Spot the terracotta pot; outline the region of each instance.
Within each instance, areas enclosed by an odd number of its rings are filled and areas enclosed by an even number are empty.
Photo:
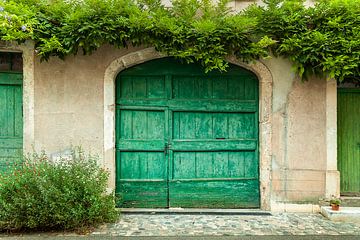
[[[331,206],[332,210],[337,211],[339,211],[339,207],[341,206],[335,204],[331,204]]]

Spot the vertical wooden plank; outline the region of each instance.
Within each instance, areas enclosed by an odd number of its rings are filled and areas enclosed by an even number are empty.
[[[219,77],[213,79],[213,98],[216,99],[226,99],[227,94],[228,96],[227,90],[228,88],[226,78],[225,79],[219,76]]]
[[[245,100],[256,100],[256,95],[255,88],[256,90],[255,83],[255,82],[253,78],[246,78],[245,81]]]
[[[211,162],[212,158],[212,153],[204,152],[196,152],[196,178],[211,178],[213,174],[213,166]]]
[[[228,95],[229,99],[240,99],[238,100],[244,99],[240,97],[242,91],[243,92],[244,92],[241,85],[243,85],[239,78],[231,77],[229,78],[228,79]]]
[[[337,97],[337,158],[338,156],[337,163],[337,168],[341,173],[340,169],[342,168],[341,163],[341,157],[340,157],[342,154],[342,135],[339,127],[341,126],[342,122],[342,116],[340,108],[341,110],[342,108],[341,94],[338,90]],[[343,181],[341,176],[340,179],[340,189],[342,192],[342,185],[343,185],[342,181]]]
[[[212,98],[212,83],[213,79],[212,78],[200,77],[199,77],[197,82],[198,84],[198,92],[199,90],[198,98],[201,99],[208,99]]]
[[[213,177],[214,178],[227,178],[228,176],[228,153],[226,152],[215,152],[213,153],[214,159]]]
[[[8,109],[7,102],[7,94],[6,96],[7,91],[7,87],[2,85],[0,85],[0,123],[0,136],[6,136],[7,130],[7,107]]]
[[[121,154],[120,150],[116,149],[115,151],[116,151],[115,157],[116,161],[115,163],[116,169],[116,177],[115,175],[116,182],[119,182],[122,177],[122,171],[121,164],[122,166],[121,156],[122,152]]]
[[[132,78],[133,82],[133,97],[136,98],[147,98],[147,83],[146,78],[138,77],[133,76],[135,77]]]
[[[197,122],[198,129],[196,138],[199,139],[212,139],[213,137],[213,131],[212,122],[213,124],[212,118],[212,114],[210,113],[199,113],[197,114],[198,118],[198,124]]]
[[[172,77],[171,84],[172,89],[171,90],[171,97],[172,95],[171,99],[175,99],[179,98],[179,79],[175,77]]]
[[[133,134],[133,139],[147,139],[147,131],[148,117],[148,113],[145,111],[132,111],[133,123],[133,130],[132,128]]]
[[[177,80],[178,84],[177,95],[176,97],[180,99],[190,99],[194,97],[194,81],[195,81],[193,77],[182,76],[181,79],[179,79]],[[173,77],[177,79],[179,77]]]
[[[244,152],[229,152],[229,164],[228,162],[229,168],[229,177],[238,178],[245,177],[245,165],[244,167],[245,159]]]
[[[180,137],[180,127],[181,129],[180,120],[180,113],[178,112],[173,112],[173,123],[172,121],[173,129],[173,139],[179,139]]]
[[[165,89],[164,98],[169,99],[169,100],[173,98],[175,93],[175,89],[174,89],[177,84],[174,80],[172,75],[167,74],[166,76],[165,74]]]
[[[9,87],[8,90],[8,113],[7,117],[8,121],[8,136],[15,136],[15,88],[13,87]]]
[[[225,139],[229,138],[228,131],[229,133],[228,124],[228,118],[229,114],[225,113],[214,113],[213,116],[213,126],[214,138],[221,139]]]
[[[181,124],[180,133],[180,138],[183,139],[195,139],[195,120],[194,115],[195,114],[191,113],[180,112],[180,126]]]
[[[230,139],[243,138],[245,139],[250,138],[256,138],[257,134],[256,136],[256,128],[257,130],[255,114],[253,113],[244,113],[240,114],[229,114],[229,137]]]
[[[348,146],[345,142],[341,142],[337,145],[341,145],[344,146],[342,150],[344,150],[339,154],[338,158],[341,160],[337,162],[341,163],[340,164],[339,169],[341,173],[341,191],[346,192],[348,189],[348,179],[347,181],[348,176],[347,171],[348,173],[347,165],[347,161],[348,157],[347,154]],[[338,115],[339,113],[345,121],[346,120],[347,107],[346,109],[347,104],[346,93],[341,93],[340,91],[340,96],[338,100],[338,102],[342,104],[341,105],[338,111]],[[342,125],[338,126],[339,131],[339,135],[346,135],[346,126],[347,128],[346,122],[344,121]],[[344,139],[346,139],[346,136],[344,136]]]
[[[148,179],[163,179],[165,180],[167,176],[166,171],[166,167],[167,169],[166,163],[163,158],[162,153],[163,152],[159,152],[157,153],[147,153],[148,157],[148,163],[147,167],[148,167],[147,171],[148,175]]]
[[[193,129],[194,127],[194,138],[197,139],[201,139],[203,134],[203,132],[201,132],[202,128],[201,127],[201,119],[202,121],[201,116],[203,114],[199,113],[192,113],[193,117],[194,121],[193,119],[194,124]]]
[[[148,76],[150,77],[146,77],[147,83],[147,98],[154,98],[161,99],[166,98],[165,83],[165,81],[164,77],[156,76],[152,77]]]
[[[22,110],[23,112],[22,105],[22,89],[20,86],[16,86],[14,94],[15,94],[14,99],[14,123],[15,127],[14,132],[14,136],[17,137],[22,138],[23,132],[23,119],[22,114],[23,116]]]
[[[133,82],[131,77],[127,77],[123,76],[124,77],[118,77],[117,80],[118,83],[117,88],[117,99],[126,98],[133,98]]]
[[[144,120],[143,124],[145,125],[147,134],[146,133],[146,137],[144,139],[155,139],[159,140],[164,139],[165,129],[164,119],[165,117],[164,112],[156,111],[150,111],[146,112],[146,119],[142,119]]]
[[[254,178],[256,178],[258,175],[258,161],[256,161],[255,156],[255,152],[244,152],[245,173],[245,177]]]
[[[137,154],[138,158],[139,166],[138,165],[139,178],[137,179],[148,179],[148,156],[149,152],[140,152]]]
[[[246,81],[245,82],[246,78],[245,76],[240,76],[236,79],[238,80],[239,88],[238,99],[240,100],[244,100],[248,99],[246,97],[246,91],[245,87]]]
[[[120,122],[120,138],[123,139],[133,139],[133,114],[131,111],[127,110],[119,110],[120,114],[121,121]]]
[[[348,172],[348,170],[346,166],[346,159],[348,159],[347,154],[346,156],[348,145],[346,145],[342,141],[342,143],[338,145],[342,145],[344,144],[344,152],[343,152],[339,155],[341,164],[339,169],[341,173],[342,177],[340,178],[341,180],[341,191],[346,191],[348,187],[347,184],[347,179],[348,177],[346,173]],[[339,107],[339,112],[341,109],[341,114],[344,118],[346,115],[347,110],[346,107],[346,99],[344,95],[345,93],[344,94],[340,93],[341,97],[340,99],[339,97],[339,102],[343,102],[344,104],[340,109]],[[340,130],[341,130],[341,135],[346,134],[346,125],[344,120],[344,124],[337,128]]]
[[[140,179],[140,173],[139,171],[140,167],[140,163],[139,152],[126,152],[124,151],[120,153],[121,167],[121,179]]]
[[[195,177],[196,176],[195,172],[196,168],[195,163],[195,153],[191,152],[174,152],[173,168],[174,174],[173,172],[174,179],[190,179]]]
[[[193,94],[192,98],[196,99],[200,99],[200,98],[202,91],[200,91],[201,84],[200,82],[201,78],[200,76],[191,77],[193,78]]]

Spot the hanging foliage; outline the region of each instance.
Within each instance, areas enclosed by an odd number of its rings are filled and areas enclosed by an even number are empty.
[[[359,0],[320,0],[312,7],[305,8],[303,0],[264,0],[265,6],[253,5],[239,13],[234,13],[227,7],[228,0],[220,0],[216,3],[210,0],[172,0],[172,7],[166,7],[158,0],[0,0],[0,40],[23,42],[28,39],[34,40],[37,53],[45,60],[52,56],[63,58],[70,54],[77,54],[80,50],[85,54],[91,54],[104,44],[108,44],[121,48],[131,46],[154,46],[157,50],[190,62],[198,61],[205,66],[207,71],[214,69],[225,70],[227,66],[226,57],[234,54],[238,59],[246,62],[268,57],[270,53],[290,58],[294,63],[294,69],[304,78],[312,74],[324,75],[341,80],[346,77],[359,75],[360,41],[360,15]]]
[[[315,74],[337,79],[340,81],[347,77],[353,78],[360,75],[359,65],[360,61],[360,0],[318,0],[314,7],[306,8],[302,1],[290,1],[271,0],[266,7],[254,6],[250,7],[246,12],[247,15],[256,18],[258,22],[256,32],[261,35],[265,35],[277,41],[272,47],[274,54],[290,58],[294,63],[294,69],[305,79],[309,76]]]

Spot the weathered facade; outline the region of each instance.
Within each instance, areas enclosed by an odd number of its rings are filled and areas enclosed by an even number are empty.
[[[43,62],[36,56],[31,41],[21,45],[6,43],[0,45],[0,52],[22,52],[23,62],[22,88],[23,115],[22,120],[22,143],[24,151],[44,150],[53,158],[66,154],[73,145],[81,145],[84,149],[100,156],[100,164],[110,172],[109,189],[125,195],[128,206],[163,207],[214,207],[219,208],[250,207],[273,211],[314,212],[319,210],[319,200],[337,196],[345,192],[358,192],[360,188],[357,184],[359,166],[354,163],[359,154],[353,145],[357,146],[356,125],[348,124],[355,121],[346,116],[356,115],[356,101],[360,101],[359,92],[352,86],[339,90],[335,80],[315,78],[303,82],[292,72],[290,60],[275,57],[249,64],[242,63],[232,57],[228,59],[232,70],[228,74],[212,76],[199,73],[196,65],[187,67],[149,48],[116,49],[110,46],[104,46],[90,56],[70,56],[63,60],[52,58],[47,62]],[[0,129],[0,154],[8,153],[11,146],[6,146],[6,134]],[[237,11],[255,1],[236,1],[229,3]],[[0,79],[0,91],[11,84]],[[8,118],[4,114],[0,121]],[[202,92],[198,89],[209,89]],[[207,193],[199,198],[202,192]]]
[[[258,78],[258,128],[259,132],[258,141],[259,146],[258,169],[260,209],[276,211],[317,211],[319,199],[339,194],[340,188],[337,167],[337,122],[336,118],[337,92],[336,82],[323,79],[311,79],[305,82],[300,81],[291,70],[291,64],[287,59],[275,58],[246,65],[230,57],[229,61],[240,69],[248,69]],[[40,59],[35,56],[31,42],[20,46],[2,46],[2,51],[19,51],[23,53],[24,64],[23,69],[23,127],[23,144],[25,151],[44,150],[52,156],[56,156],[67,151],[73,145],[80,145],[101,157],[101,164],[111,172],[109,186],[112,190],[116,187],[115,115],[116,111],[115,96],[117,75],[124,70],[148,61],[165,57],[151,48],[146,49],[134,48],[118,50],[106,45],[90,56],[80,56],[69,57],[64,61],[53,57],[47,62],[40,63]]]

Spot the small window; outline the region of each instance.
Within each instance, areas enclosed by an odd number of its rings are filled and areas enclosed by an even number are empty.
[[[22,72],[23,70],[23,65],[22,54],[20,53],[14,53],[4,52],[0,52],[0,72]]]

